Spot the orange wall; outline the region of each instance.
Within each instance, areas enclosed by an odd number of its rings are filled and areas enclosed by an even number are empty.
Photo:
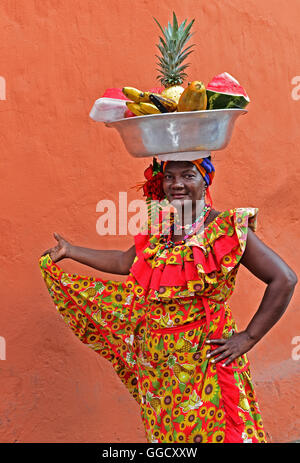
[[[6,100],[0,100],[1,183],[2,203],[0,212],[1,246],[0,253],[1,287],[0,335],[6,340],[6,360],[0,360],[1,399],[0,404],[0,442],[145,442],[144,433],[137,406],[113,372],[109,364],[79,342],[57,314],[39,272],[38,256],[55,243],[52,233],[56,231],[77,245],[95,248],[128,248],[133,237],[100,237],[96,232],[96,204],[103,198],[117,200],[119,191],[129,191],[129,199],[141,196],[129,188],[143,178],[143,171],[148,162],[131,158],[124,148],[117,132],[91,120],[88,115],[94,101],[109,87],[135,86],[146,89],[156,84],[155,58],[158,30],[152,15],[165,24],[174,8],[180,20],[195,17],[195,52],[190,56],[189,80],[203,80],[205,84],[216,74],[227,70],[241,82],[251,97],[248,114],[239,119],[229,148],[214,155],[217,172],[212,192],[216,209],[250,206],[259,207],[258,235],[297,272],[299,268],[299,190],[300,102],[292,98],[292,78],[300,74],[299,0],[269,0],[211,0],[207,3],[196,0],[69,0],[20,1],[2,0],[0,8],[0,74],[6,81]],[[252,372],[269,438],[272,442],[286,442],[300,437],[299,376],[300,362],[292,359],[292,339],[300,334],[299,311],[299,293],[297,289],[287,312],[279,323],[250,353]],[[261,299],[266,286],[241,267],[236,292],[232,298],[232,308],[241,329],[245,328]],[[67,271],[109,278],[80,264],[65,260],[59,264]]]

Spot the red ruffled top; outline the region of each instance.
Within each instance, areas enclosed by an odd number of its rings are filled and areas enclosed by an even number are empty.
[[[191,237],[183,244],[170,248],[165,249],[163,236],[157,235],[150,235],[140,234],[135,237],[136,256],[126,283],[140,298],[147,294],[150,299],[193,297],[197,294],[205,295],[218,301],[224,301],[230,296],[234,288],[235,278],[239,263],[246,246],[248,227],[256,232],[258,208],[236,208],[221,212],[202,232]]]

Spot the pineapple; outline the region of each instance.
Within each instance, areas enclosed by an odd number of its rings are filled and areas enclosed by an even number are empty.
[[[90,299],[94,297],[99,293],[101,294],[103,290],[104,286],[101,282],[99,284],[98,281],[95,285],[88,288],[83,291],[81,291],[81,295],[88,299]]]
[[[190,30],[195,20],[194,19],[185,27],[187,20],[184,20],[178,27],[178,22],[175,14],[173,11],[173,25],[168,21],[168,26],[164,29],[154,17],[154,19],[162,32],[163,37],[160,36],[160,41],[157,46],[160,51],[162,56],[157,55],[160,74],[157,77],[165,88],[160,95],[172,99],[177,103],[185,88],[181,86],[187,75],[184,71],[190,64],[182,64],[183,62],[192,51],[191,48],[195,45],[190,45],[183,50],[186,43],[192,36]]]
[[[95,287],[92,287],[88,288],[82,292],[81,291],[81,295],[85,296],[86,298],[90,298],[94,297],[97,293],[97,291]]]
[[[173,372],[174,374],[181,383],[185,383],[185,384],[190,381],[190,380],[193,375],[194,370],[195,366],[188,364],[184,364],[183,366],[177,363],[175,363],[175,365],[173,367]]]
[[[193,375],[193,373],[195,369],[195,365],[189,364],[182,364],[181,367],[182,365],[182,370],[191,375]]]
[[[245,411],[248,411],[250,408],[249,403],[245,394],[245,393],[240,391],[239,400],[239,405],[237,405]]]
[[[179,338],[175,346],[175,350],[178,352],[182,353],[183,352],[190,352],[192,347],[192,343],[184,338]]]
[[[159,398],[157,397],[155,397],[151,399],[150,404],[150,405],[156,413],[158,415],[160,414],[161,410],[161,402]]]
[[[181,373],[182,369],[181,365],[177,363],[175,363],[173,367],[173,371],[174,375],[178,378],[179,374]]]

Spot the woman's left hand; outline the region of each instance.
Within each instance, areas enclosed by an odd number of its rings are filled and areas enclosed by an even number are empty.
[[[227,366],[233,361],[237,358],[250,350],[254,346],[256,342],[252,339],[246,331],[243,331],[238,333],[234,333],[230,338],[226,339],[221,338],[219,339],[210,339],[205,342],[208,344],[216,344],[221,346],[215,349],[214,349],[209,353],[207,354],[207,358],[215,357],[211,361],[212,363],[216,363],[226,359],[222,366]]]

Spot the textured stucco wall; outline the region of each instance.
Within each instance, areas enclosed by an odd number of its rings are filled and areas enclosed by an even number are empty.
[[[252,99],[248,115],[239,119],[229,147],[214,156],[217,171],[212,192],[217,210],[233,207],[255,206],[259,208],[258,236],[283,257],[297,273],[299,266],[299,183],[300,102],[292,98],[292,78],[300,74],[299,0],[269,0],[229,0],[204,2],[196,0],[45,0],[2,0],[0,7],[0,74],[6,82],[6,99],[0,97],[1,187],[0,227],[1,231],[0,254],[1,289],[0,334],[6,340],[6,360],[0,360],[0,442],[145,442],[144,433],[137,406],[106,362],[78,341],[57,314],[39,273],[38,255],[56,242],[51,234],[56,230],[75,244],[95,248],[128,248],[132,242],[132,237],[100,237],[96,232],[96,203],[103,198],[117,200],[119,191],[129,191],[129,201],[138,195],[129,188],[142,179],[146,161],[130,158],[117,133],[89,119],[88,115],[94,101],[107,88],[128,85],[146,89],[156,84],[155,58],[158,29],[151,16],[165,24],[174,8],[180,20],[195,17],[195,52],[190,56],[189,80],[199,79],[207,83],[212,76],[224,71],[229,72],[243,84]],[[269,439],[274,442],[286,442],[300,437],[299,386],[300,361],[292,360],[292,339],[300,334],[298,291],[280,323],[249,354],[254,379]],[[242,267],[231,305],[240,329],[244,328],[260,302],[265,286]],[[60,263],[64,270],[96,276],[100,273],[74,262],[64,261]]]

